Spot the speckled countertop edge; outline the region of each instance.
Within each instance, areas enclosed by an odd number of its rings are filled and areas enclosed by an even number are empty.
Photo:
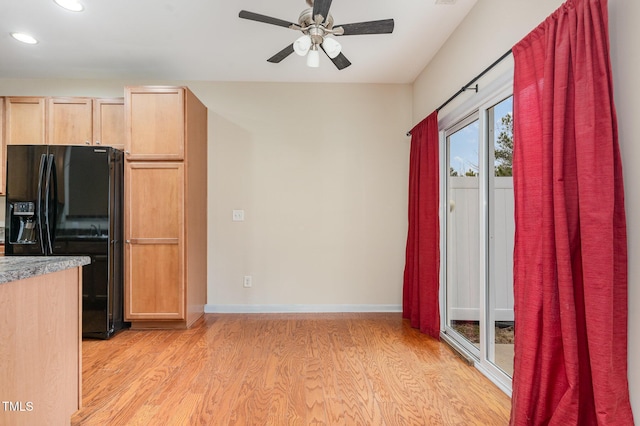
[[[91,262],[90,257],[86,256],[0,256],[0,284],[2,284],[29,278],[36,276],[60,271],[89,264]]]

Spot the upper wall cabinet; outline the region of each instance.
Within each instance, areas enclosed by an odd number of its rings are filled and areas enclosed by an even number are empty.
[[[5,145],[18,144],[46,144],[45,131],[46,109],[46,98],[42,97],[7,97],[5,100]]]
[[[70,98],[48,98],[48,122],[47,142],[52,145],[99,145],[110,146],[120,149],[124,148],[124,98],[102,99],[72,97]]]
[[[124,98],[114,98],[110,99],[104,98],[93,99],[93,144],[113,147],[124,151],[125,143],[124,112]]]
[[[98,145],[113,146],[120,149],[124,149],[124,98],[109,99],[74,97],[7,97],[5,111],[6,133],[6,144],[39,144],[62,145]]]
[[[127,159],[132,161],[159,160],[183,160],[185,143],[184,139],[185,131],[185,90],[179,87],[153,86],[145,87],[127,87],[125,91],[126,101],[125,121],[130,131],[127,136],[125,151]]]
[[[93,133],[93,123],[92,98],[48,98],[47,143],[53,145],[92,145]]]
[[[6,146],[12,144],[45,144],[46,99],[42,97],[5,97],[3,104],[3,108],[0,108],[1,113],[0,119],[3,123],[0,128],[4,127],[2,130],[2,145],[0,145],[0,186],[0,194],[5,194],[5,176]]]

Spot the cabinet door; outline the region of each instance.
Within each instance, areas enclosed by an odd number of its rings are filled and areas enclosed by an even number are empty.
[[[7,97],[5,101],[5,144],[23,144],[27,145],[44,144],[46,143],[45,137],[46,101],[45,97]]]
[[[185,316],[184,261],[184,167],[182,163],[172,162],[128,162],[125,169],[125,295],[125,319],[129,321],[163,319],[183,320]]]
[[[113,147],[124,151],[125,141],[124,112],[124,98],[115,98],[113,99],[94,99],[93,108],[93,127],[94,133],[93,141],[94,145],[100,145]]]
[[[145,87],[126,87],[125,92],[125,125],[128,130],[126,140],[127,160],[184,160],[184,122],[185,118],[184,95],[185,90],[181,87],[149,86]]]
[[[50,98],[48,101],[48,124],[47,128],[48,136],[48,144],[53,145],[92,145],[92,139],[93,127],[92,102],[91,98]]]

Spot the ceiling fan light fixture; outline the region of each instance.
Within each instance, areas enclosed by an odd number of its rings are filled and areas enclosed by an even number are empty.
[[[318,68],[319,66],[320,56],[317,47],[317,45],[313,45],[311,49],[308,53],[307,56],[307,60],[306,62],[308,67],[314,68]]]
[[[326,37],[323,41],[322,46],[327,55],[332,59],[336,58],[341,52],[341,46],[339,42],[332,38]]]
[[[296,40],[293,45],[294,50],[297,55],[303,56],[307,55],[311,47],[312,43],[311,37],[308,35],[303,35]]]

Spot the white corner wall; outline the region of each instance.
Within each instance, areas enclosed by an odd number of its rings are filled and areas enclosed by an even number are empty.
[[[523,0],[519,1],[507,0],[479,0],[461,24],[450,37],[434,58],[414,82],[413,113],[414,125],[419,122],[442,104],[451,96],[506,52],[517,42],[538,25],[563,2],[559,0]],[[470,91],[461,95],[444,110],[441,115],[471,96],[474,92]]]
[[[189,86],[209,109],[208,266],[208,311],[236,312],[303,311],[398,311],[401,307],[405,244],[406,240],[409,139],[404,135],[411,126],[411,85],[252,83],[69,80],[0,80],[0,96],[123,96],[125,84],[169,84]],[[245,222],[232,222],[233,209],[245,210]],[[253,288],[243,288],[244,275],[252,276]]]
[[[618,117],[619,134],[625,186],[625,201],[627,224],[629,268],[628,273],[629,322],[628,327],[628,374],[631,402],[636,423],[640,421],[640,263],[640,189],[640,144],[640,121],[638,117],[638,101],[640,97],[640,86],[637,81],[640,74],[640,59],[637,43],[640,38],[640,2],[625,0],[609,0],[609,24],[612,66],[614,79],[614,94]]]
[[[640,121],[637,117],[637,103],[640,98],[640,86],[636,83],[640,72],[640,55],[638,55],[637,42],[640,38],[640,2],[624,0],[609,0],[611,55],[622,158],[624,171],[628,237],[629,276],[628,373],[631,401],[636,420],[640,417],[640,311],[637,307],[640,303],[640,251],[640,168],[636,163],[640,161]],[[522,1],[504,0],[478,1],[474,8],[415,82],[413,93],[413,124],[419,122],[486,67],[532,30],[564,2],[559,0]],[[463,99],[473,96],[473,91],[459,96]],[[446,114],[454,105],[440,112]]]

